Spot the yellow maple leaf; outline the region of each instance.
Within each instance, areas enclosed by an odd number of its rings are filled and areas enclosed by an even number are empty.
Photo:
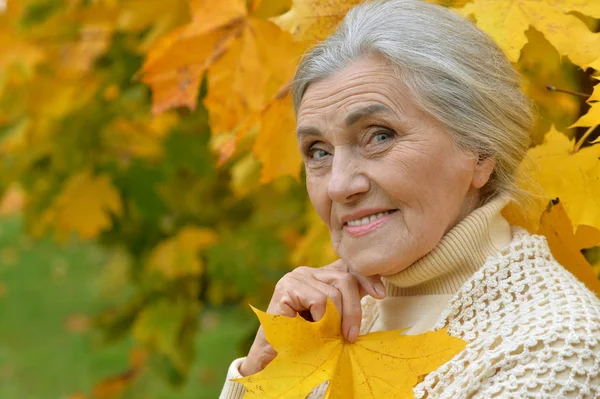
[[[555,91],[551,91],[546,88],[549,81],[555,86],[572,91],[579,91],[579,83],[576,77],[568,67],[568,63],[544,37],[541,33],[534,29],[527,29],[526,34],[528,41],[521,51],[521,56],[516,67],[523,77],[522,88],[526,95],[535,101],[537,118],[536,123],[530,134],[533,145],[542,144],[544,136],[552,124],[565,128],[573,123],[578,117],[580,113],[580,100],[571,94]]]
[[[536,169],[533,173],[534,177],[544,191],[545,203],[552,198],[560,197],[568,215],[575,226],[584,225],[600,228],[600,167],[600,146],[593,146],[582,148],[573,153],[574,142],[561,133],[552,128],[545,137],[544,143],[529,150],[527,155],[536,164]],[[531,210],[530,218],[537,221],[544,208]]]
[[[198,253],[202,249],[217,243],[217,236],[213,229],[190,227],[185,227],[178,232],[175,236],[160,243],[154,249],[150,255],[148,263],[150,269],[159,271],[168,278],[173,279],[180,277],[192,275],[200,275],[202,272],[202,263]]]
[[[555,259],[581,281],[591,290],[600,296],[600,283],[594,270],[580,251],[585,247],[600,244],[600,230],[587,226],[581,231],[581,226],[578,230],[577,235],[573,233],[573,227],[561,202],[558,198],[549,202],[546,210],[542,215],[539,229],[537,233],[546,236],[551,251]],[[585,234],[585,239],[581,240],[581,234]]]
[[[49,225],[55,226],[56,236],[60,239],[66,239],[70,233],[74,232],[79,234],[82,238],[94,238],[102,231],[112,226],[111,213],[119,217],[122,213],[122,203],[119,193],[112,184],[108,176],[104,175],[94,176],[90,171],[84,171],[70,177],[61,193],[56,197],[53,203],[44,213],[41,218],[39,227],[42,232]]]
[[[192,22],[174,31],[158,42],[150,51],[142,68],[143,78],[153,89],[153,111],[157,113],[171,107],[184,105],[195,109],[198,89],[203,74],[207,69],[209,94],[205,99],[205,105],[209,111],[210,125],[213,132],[218,133],[230,131],[240,124],[248,115],[262,110],[284,83],[292,78],[298,58],[306,48],[306,44],[294,42],[291,36],[272,23],[255,17],[251,13],[255,10],[246,8],[246,2],[242,0],[223,2],[191,1]]]
[[[445,329],[427,332],[416,336],[402,336],[403,330],[377,332],[359,336],[355,343],[350,343],[344,339],[341,330],[341,318],[332,301],[328,299],[326,313],[319,322],[308,322],[298,315],[294,318],[277,315],[270,315],[253,308],[263,326],[267,340],[279,354],[262,372],[235,380],[246,387],[245,398],[291,398],[304,399],[312,389],[330,380],[325,398],[363,399],[372,398],[413,398],[412,390],[421,376],[435,370],[465,348],[466,344],[462,339],[448,336]]]
[[[587,127],[596,126],[600,124],[600,84],[596,84],[594,88],[592,95],[588,98],[587,102],[590,103],[591,107],[588,112],[576,121],[571,127]]]
[[[290,9],[292,4],[292,0],[252,0],[252,4],[250,8],[254,16],[261,18],[268,18],[277,16],[282,14]]]
[[[600,68],[600,58],[598,58],[598,59],[594,61],[588,65],[588,68],[592,68],[599,72]]]
[[[187,106],[191,109],[195,108],[197,94],[202,76],[205,70],[224,50],[240,29],[237,25],[246,15],[246,0],[235,0],[214,2],[207,0],[191,0],[190,5],[192,21],[188,24],[174,30],[156,42],[147,54],[142,70],[142,81],[150,85],[153,91],[153,113],[159,113],[169,108],[179,106]]]
[[[298,40],[322,40],[332,33],[350,9],[364,0],[330,0],[325,2],[318,0],[294,0],[292,8],[286,13],[272,20],[283,29],[288,31]]]
[[[516,62],[519,58],[520,51],[527,41],[525,34],[530,25],[542,33],[547,39],[560,53],[568,56],[572,62],[580,66],[585,67],[600,57],[600,35],[590,31],[584,23],[571,12],[578,12],[596,18],[600,18],[600,2],[596,1],[566,0],[476,0],[457,11],[464,16],[475,15],[477,26],[490,35],[503,50],[511,61]]]
[[[575,242],[577,242],[579,249],[586,249],[591,248],[595,246],[600,246],[600,230],[588,225],[579,225],[575,233]]]
[[[253,152],[263,165],[261,172],[260,182],[264,184],[280,176],[290,175],[298,179],[301,168],[301,157],[299,152],[295,135],[295,118],[292,106],[291,95],[286,95],[282,100],[273,102],[265,111],[262,115],[261,126],[253,148]]]
[[[168,1],[160,0],[128,0],[123,2],[120,8],[117,23],[118,28],[123,31],[140,31],[144,29],[149,29],[149,32],[144,35],[144,39],[137,47],[138,50],[144,52],[148,50],[149,46],[166,33],[170,31],[174,28],[190,20],[189,9],[189,5],[187,0],[172,0]]]
[[[233,130],[253,114],[262,111],[285,84],[292,79],[299,57],[307,47],[306,43],[294,42],[290,34],[283,31],[271,22],[253,18],[249,18],[238,38],[231,44],[227,52],[208,69],[208,94],[203,103],[209,111],[210,125],[214,134]]]

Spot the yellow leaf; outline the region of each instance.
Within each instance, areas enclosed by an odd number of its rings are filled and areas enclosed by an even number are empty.
[[[326,397],[350,399],[387,398],[413,398],[412,390],[421,376],[435,370],[465,348],[466,344],[462,339],[448,336],[446,330],[432,331],[416,336],[402,336],[403,330],[377,332],[359,336],[355,343],[350,343],[344,339],[341,330],[341,317],[329,298],[325,315],[319,322],[308,322],[298,315],[294,318],[277,315],[270,315],[253,308],[264,329],[267,340],[279,354],[264,370],[256,374],[235,380],[246,387],[245,398],[293,398],[304,399],[312,389],[325,382],[330,381]]]
[[[332,33],[348,11],[353,7],[362,2],[362,0],[329,0],[325,2],[318,0],[294,0],[292,10],[272,20],[283,29],[291,33],[297,40],[322,40]]]
[[[0,31],[0,71],[4,72],[13,66],[17,66],[30,74],[37,65],[44,60],[45,55],[42,51],[42,49],[26,41],[13,36],[7,32]]]
[[[570,13],[577,12],[600,19],[600,2],[596,1],[566,0],[476,0],[457,11],[464,16],[475,15],[477,26],[490,35],[503,50],[511,61],[516,62],[519,58],[520,51],[527,41],[524,33],[530,25],[542,33],[548,40],[560,53],[568,56],[572,62],[580,66],[585,67],[600,57],[600,35],[590,31],[582,21]]]
[[[104,175],[94,176],[87,170],[71,177],[65,184],[64,188],[51,205],[43,214],[41,221],[43,230],[50,225],[54,227],[58,238],[63,240],[72,232],[78,233],[82,238],[94,238],[102,231],[112,227],[111,215],[122,216],[122,203],[119,193],[112,184],[108,176]]]
[[[104,134],[107,144],[117,157],[128,159],[132,157],[155,159],[161,156],[163,152],[163,140],[171,127],[178,121],[174,114],[167,113],[163,113],[151,119],[149,116],[145,118],[140,118],[137,120],[115,119],[111,125],[107,128]]]
[[[208,70],[208,93],[203,102],[209,112],[209,123],[213,134],[231,132],[254,114],[260,113],[286,82],[292,79],[298,59],[308,44],[295,42],[289,33],[283,31],[273,23],[249,16],[245,8],[245,2],[239,0],[228,5],[224,2],[215,3],[201,2],[192,3],[193,22],[173,32],[155,45],[149,53],[143,68],[143,80],[153,88],[153,112],[158,113],[168,108],[182,105],[195,108],[198,88],[204,71]],[[210,16],[219,16],[217,24]],[[231,147],[226,153],[233,153]]]
[[[253,37],[253,33],[248,29],[244,29],[240,35],[240,39],[232,42],[226,53],[217,60],[208,71],[208,93],[203,103],[209,112],[209,123],[213,134],[217,134],[232,131],[249,113],[258,111],[264,103],[264,94],[262,89],[268,78],[268,72],[262,68],[256,43]]]
[[[306,232],[300,239],[295,241],[294,249],[291,255],[291,263],[296,266],[307,265],[325,265],[333,262],[337,257],[331,243],[329,230],[325,224],[320,218],[312,206],[308,205],[308,213],[306,216]]]
[[[246,0],[233,0],[216,2],[207,0],[193,0],[190,4],[192,19],[190,23],[173,31],[154,44],[148,53],[142,69],[142,81],[151,86],[154,94],[153,101],[153,112],[158,113],[172,107],[181,106],[187,106],[191,109],[195,108],[197,93],[202,76],[206,68],[220,56],[227,48],[232,40],[238,35],[246,16]]]
[[[282,14],[290,9],[292,4],[292,0],[253,0],[252,8],[252,16],[259,18],[269,18],[277,16]]]
[[[167,32],[178,26],[190,20],[189,3],[187,0],[172,0],[168,1],[160,0],[126,0],[121,6],[117,22],[118,28],[123,31],[139,31],[149,28],[151,31],[144,35],[144,39],[137,48],[141,51],[146,51],[150,45]]]
[[[600,70],[600,58],[598,58],[598,59],[588,65],[588,68],[592,68],[596,70],[596,71]]]
[[[593,146],[582,148],[573,154],[574,142],[569,140],[566,136],[556,130],[552,129],[546,136],[543,144],[529,150],[528,154],[537,166],[535,177],[544,190],[547,200],[553,198],[560,197],[567,213],[575,226],[586,225],[600,229],[600,146]]]
[[[588,112],[575,122],[571,127],[588,127],[600,125],[600,83],[594,86],[593,93],[587,101],[588,103],[592,102],[591,107]]]
[[[526,32],[528,41],[522,50],[520,59],[516,66],[523,78],[522,88],[527,95],[535,101],[536,111],[536,123],[530,134],[533,145],[542,144],[544,136],[552,124],[560,128],[565,128],[572,124],[580,116],[580,101],[577,97],[570,94],[556,91],[550,91],[546,89],[548,82],[552,82],[553,86],[572,91],[580,91],[579,82],[568,63],[544,37],[539,31],[530,28]]]
[[[261,177],[260,181],[262,184],[267,183],[281,176],[290,175],[298,179],[301,166],[301,158],[295,135],[295,118],[292,106],[291,96],[287,95],[282,99],[274,102],[266,109],[262,115],[261,127],[254,145],[253,150],[257,158],[262,164]]]
[[[208,93],[204,103],[209,112],[211,129],[214,135],[231,131],[243,123],[251,115],[262,111],[281,88],[285,84],[292,79],[299,57],[306,48],[308,44],[294,42],[290,34],[283,31],[273,23],[253,18],[249,18],[247,23],[237,39],[229,46],[228,51],[211,66],[208,72]]]
[[[250,152],[245,155],[231,167],[231,181],[230,186],[234,194],[239,198],[243,197],[249,193],[250,191],[258,186],[258,179],[260,168],[260,163],[255,159],[254,154]]]
[[[179,106],[186,106],[193,110],[196,106],[196,99],[202,76],[211,59],[215,56],[215,47],[230,40],[231,28],[205,33],[197,42],[191,39],[177,41],[184,30],[180,29],[173,32],[153,47],[150,51],[142,70],[143,75],[142,81],[150,86],[153,92],[152,110],[155,115],[167,109]],[[164,46],[169,49],[163,51],[160,46]],[[193,46],[194,52],[188,49]],[[165,53],[158,56],[154,53]],[[169,41],[168,46],[163,43]]]
[[[591,290],[600,296],[600,283],[592,267],[587,261],[580,251],[586,243],[577,241],[577,237],[573,233],[573,227],[561,202],[557,199],[548,203],[548,207],[541,217],[538,233],[546,236],[552,254],[556,260],[582,282]],[[595,234],[599,234],[597,230]]]
[[[575,235],[575,241],[579,249],[585,249],[600,245],[600,230],[595,228],[591,226],[584,225],[580,225],[577,229]]]
[[[148,263],[150,269],[159,271],[168,278],[173,279],[185,276],[194,275],[200,275],[202,272],[202,264],[198,254],[200,250],[216,243],[217,239],[216,233],[211,229],[205,229],[193,227],[187,227],[180,230],[177,235],[158,244],[151,254]]]

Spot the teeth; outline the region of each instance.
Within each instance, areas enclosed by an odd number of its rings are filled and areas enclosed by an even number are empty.
[[[393,211],[389,210],[391,211],[380,212],[376,214],[361,218],[362,219],[357,219],[349,221],[346,223],[350,226],[360,226],[374,221],[380,218],[393,212]]]

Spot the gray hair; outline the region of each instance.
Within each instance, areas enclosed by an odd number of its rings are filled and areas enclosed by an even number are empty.
[[[481,190],[479,206],[500,194],[505,194],[521,204],[531,200],[530,193],[519,187],[517,175],[530,143],[529,132],[533,124],[532,102],[525,96],[520,87],[520,76],[498,46],[489,37],[468,21],[446,8],[417,0],[380,0],[361,4],[350,11],[334,34],[308,52],[300,62],[292,87],[294,107],[297,114],[302,97],[310,83],[330,76],[362,57],[374,54],[382,55],[392,66],[420,108],[438,120],[450,134],[458,147],[478,155],[481,159],[492,157],[496,162],[494,170],[488,182]],[[520,179],[532,181],[523,175]]]

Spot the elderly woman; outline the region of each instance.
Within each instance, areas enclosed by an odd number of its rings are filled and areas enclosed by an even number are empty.
[[[393,0],[364,3],[350,11],[337,31],[305,56],[299,65],[293,88],[299,147],[303,155],[309,199],[328,228],[339,260],[322,268],[300,267],[284,276],[277,285],[267,312],[293,317],[298,313],[313,321],[322,318],[328,296],[342,313],[342,331],[349,341],[369,332],[410,327],[407,335],[448,327],[448,333],[466,340],[468,347],[413,388],[416,398],[450,398],[531,397],[542,398],[600,398],[600,300],[553,259],[545,238],[508,224],[500,212],[510,200],[521,201],[527,196],[516,187],[515,176],[527,149],[532,117],[529,102],[521,91],[517,73],[492,40],[467,21],[445,8],[415,0]],[[276,356],[260,328],[247,357],[232,362],[221,398],[242,398],[245,387],[228,379],[258,373]],[[327,384],[314,389],[311,398],[322,398]]]

